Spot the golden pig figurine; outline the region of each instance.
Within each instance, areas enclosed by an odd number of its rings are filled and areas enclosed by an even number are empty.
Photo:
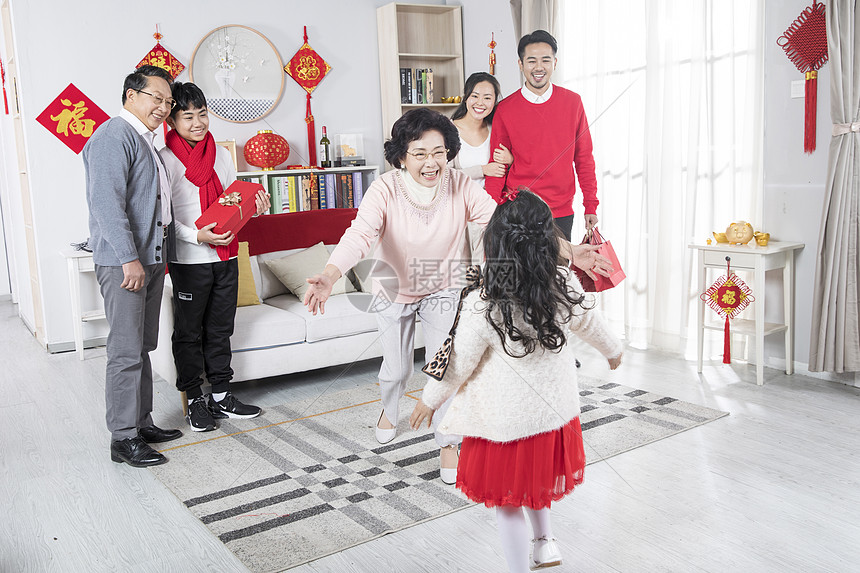
[[[736,223],[731,223],[726,230],[726,236],[730,244],[746,244],[754,237],[754,231],[752,225],[744,221],[739,221]]]

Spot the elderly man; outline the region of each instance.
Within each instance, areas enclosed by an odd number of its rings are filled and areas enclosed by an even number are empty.
[[[183,434],[178,430],[164,430],[154,425],[151,417],[153,384],[149,353],[156,347],[160,305],[164,279],[169,226],[171,222],[170,189],[166,171],[153,145],[156,130],[168,116],[174,102],[171,95],[171,78],[162,68],[143,65],[125,78],[122,97],[123,107],[119,115],[102,124],[89,140],[83,151],[86,174],[90,237],[96,275],[104,299],[106,316],[110,329],[107,341],[107,362],[105,386],[107,426],[111,433],[111,458],[114,462],[143,467],[165,463],[168,459],[147,444],[174,440]]]

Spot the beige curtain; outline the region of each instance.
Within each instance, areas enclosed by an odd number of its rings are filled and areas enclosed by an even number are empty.
[[[834,125],[834,134],[830,143],[824,207],[817,250],[810,346],[809,370],[837,372],[860,371],[860,329],[858,313],[858,278],[860,249],[858,234],[860,230],[858,168],[857,163],[860,150],[860,95],[860,36],[857,29],[860,18],[853,0],[829,0],[826,14],[831,83],[831,118]]]
[[[559,7],[559,0],[510,0],[516,42],[524,35],[539,29],[547,31],[558,39]]]

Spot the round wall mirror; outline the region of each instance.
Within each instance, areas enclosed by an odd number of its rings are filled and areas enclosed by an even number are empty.
[[[280,100],[284,84],[283,62],[273,44],[264,36],[252,28],[239,25],[227,25],[212,30],[197,45],[192,56],[189,72],[190,79],[204,92],[210,112],[226,121],[245,123],[257,120],[271,112]]]

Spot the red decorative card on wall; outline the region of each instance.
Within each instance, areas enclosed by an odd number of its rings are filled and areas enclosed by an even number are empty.
[[[78,155],[81,151],[89,138],[101,124],[111,118],[71,83],[37,118],[37,121],[57,137]]]
[[[151,65],[159,67],[168,72],[174,80],[186,67],[166,49],[158,42],[138,64],[136,67],[147,65]]]

